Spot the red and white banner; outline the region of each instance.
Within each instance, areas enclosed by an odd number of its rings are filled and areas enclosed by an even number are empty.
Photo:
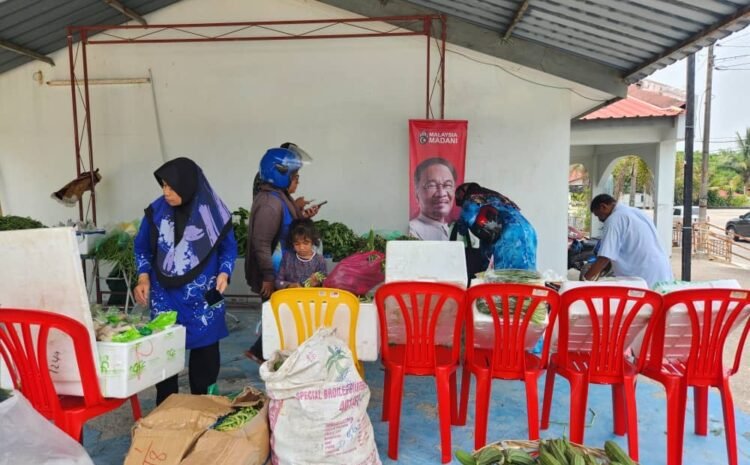
[[[459,211],[454,202],[455,187],[464,182],[467,131],[468,122],[464,120],[409,120],[410,178],[409,182],[410,210],[410,220],[420,217],[427,222],[450,223],[458,217]]]

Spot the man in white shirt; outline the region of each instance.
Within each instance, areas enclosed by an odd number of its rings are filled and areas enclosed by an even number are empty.
[[[658,282],[674,280],[670,262],[659,241],[656,229],[651,219],[640,210],[624,205],[618,204],[614,198],[606,194],[595,196],[591,203],[591,212],[604,223],[604,227],[597,259],[585,275],[584,280],[596,279],[608,263],[612,263],[615,276],[643,278],[651,288]]]
[[[426,240],[449,240],[449,223],[454,201],[456,172],[454,167],[444,158],[434,157],[425,160],[418,165],[414,174],[414,186],[417,200],[420,210],[420,214],[409,222],[409,234],[417,239]]]

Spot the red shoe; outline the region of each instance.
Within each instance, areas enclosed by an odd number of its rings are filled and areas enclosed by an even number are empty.
[[[260,365],[264,363],[265,361],[263,358],[258,356],[252,352],[253,351],[249,349],[243,352],[243,353],[245,357],[256,363]]]

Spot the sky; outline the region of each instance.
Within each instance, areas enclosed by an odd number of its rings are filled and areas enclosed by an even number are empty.
[[[740,133],[744,138],[746,128],[750,128],[750,27],[746,27],[718,42],[714,48],[715,60],[715,68],[713,74],[713,80],[710,137],[710,151],[714,152],[723,149],[736,149],[736,133]],[[696,76],[695,80],[696,106],[695,138],[694,147],[696,151],[700,151],[702,146],[704,121],[704,106],[707,58],[707,47],[696,54]],[[653,74],[646,79],[685,89],[686,85],[686,58]]]

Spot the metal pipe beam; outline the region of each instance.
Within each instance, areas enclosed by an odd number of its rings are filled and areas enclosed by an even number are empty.
[[[139,14],[133,10],[124,5],[118,0],[104,0],[104,3],[128,17],[144,26],[148,25],[147,24],[146,20]]]
[[[0,39],[0,47],[16,53],[30,57],[36,60],[42,61],[51,65],[51,66],[55,66],[54,61],[50,58],[44,55],[24,47],[20,46],[8,41]]]
[[[529,6],[529,0],[524,0],[520,6],[516,14],[511,23],[507,29],[503,37],[503,40],[507,41],[510,37],[512,33],[516,26],[521,20]]]

